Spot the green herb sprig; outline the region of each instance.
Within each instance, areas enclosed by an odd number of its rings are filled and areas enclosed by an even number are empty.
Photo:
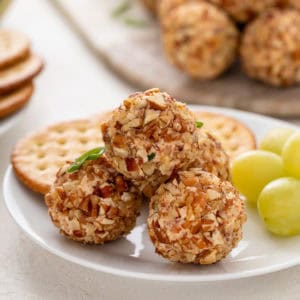
[[[123,20],[126,25],[133,27],[139,28],[146,27],[148,25],[146,21],[140,19],[136,19],[128,17],[129,18],[124,18],[124,20]]]
[[[147,22],[141,19],[137,19],[129,16],[126,16],[128,11],[131,10],[132,6],[132,4],[129,0],[125,0],[125,1],[120,3],[112,12],[111,14],[113,18],[118,19],[119,19],[126,25],[131,27],[140,28],[146,27],[148,24]]]
[[[120,17],[126,13],[131,7],[131,5],[130,1],[126,0],[128,1],[125,1],[119,4],[112,12],[112,17],[116,18]]]
[[[198,128],[202,128],[204,125],[204,123],[200,121],[196,121],[196,127]]]
[[[80,169],[85,162],[91,160],[95,160],[102,156],[105,151],[105,148],[103,147],[97,147],[99,148],[95,148],[85,153],[75,160],[75,162],[71,165],[67,171],[68,173],[72,173]]]
[[[148,161],[151,161],[155,158],[156,154],[154,152],[150,154],[146,157],[148,157]]]

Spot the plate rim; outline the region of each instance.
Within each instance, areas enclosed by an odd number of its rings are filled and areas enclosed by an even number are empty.
[[[114,267],[110,267],[91,263],[62,251],[49,246],[39,240],[38,236],[26,226],[23,225],[14,212],[13,205],[8,201],[9,197],[9,181],[12,176],[16,177],[13,171],[11,163],[6,169],[2,185],[4,202],[7,209],[11,217],[20,228],[29,238],[31,240],[45,250],[65,260],[76,264],[86,268],[122,277],[140,279],[153,281],[174,282],[206,282],[221,281],[234,280],[268,274],[289,268],[300,264],[300,254],[298,259],[293,259],[285,263],[277,263],[270,266],[247,271],[240,271],[233,273],[202,276],[204,275],[163,275],[152,273],[145,273],[137,271],[129,271]],[[232,114],[238,114],[254,118],[258,117],[267,121],[275,121],[280,123],[284,126],[293,127],[299,130],[299,126],[274,118],[254,113],[234,109],[199,105],[187,105],[193,110],[206,110],[208,111]]]

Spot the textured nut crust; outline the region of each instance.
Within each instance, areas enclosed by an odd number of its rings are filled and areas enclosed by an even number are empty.
[[[300,82],[300,38],[299,34],[300,28],[300,11],[289,9],[282,10],[276,9],[272,9],[262,15],[247,27],[241,45],[241,58],[244,70],[251,77],[269,84],[277,86],[290,86]]]
[[[229,68],[235,59],[237,52],[239,37],[239,32],[227,15],[220,10],[209,3],[196,2],[192,2],[180,6],[169,13],[162,23],[162,38],[166,55],[169,61],[192,77],[200,79],[212,79],[217,77]]]
[[[159,14],[161,19],[165,18],[173,9],[181,5],[192,2],[196,3],[205,2],[209,2],[217,6],[228,13],[232,17],[238,22],[245,23],[251,20],[264,11],[272,7],[285,5],[288,1],[292,1],[294,0],[232,0],[228,1],[224,0],[160,0],[158,7]],[[294,1],[298,2],[298,0]]]
[[[25,106],[30,99],[32,95],[34,88],[32,83],[30,83],[8,94],[0,95],[0,118],[5,117],[15,112]]]
[[[56,227],[59,228],[61,233],[71,239],[79,242],[88,243],[101,244],[105,242],[114,240],[130,232],[135,225],[137,216],[139,215],[140,209],[141,199],[131,186],[129,182],[125,181],[122,175],[118,174],[110,165],[104,157],[97,160],[85,163],[80,170],[70,174],[66,172],[69,165],[65,165],[57,174],[57,178],[49,193],[45,197],[45,201],[49,209],[49,214]]]
[[[225,151],[229,156],[231,160],[235,158],[242,153],[252,150],[256,149],[256,139],[254,134],[246,125],[239,121],[231,117],[216,113],[201,111],[203,112],[195,112],[196,119],[204,123],[203,129],[208,131],[212,133],[222,145]]]
[[[211,173],[216,176],[223,180],[227,181],[231,181],[230,168],[230,162],[229,157],[224,150],[220,142],[215,139],[210,133],[198,129],[197,132],[198,141],[197,146],[194,150],[195,151],[194,155],[195,159],[192,163],[188,165],[187,169],[192,168],[200,168],[204,171]]]
[[[246,217],[243,200],[242,202],[237,191],[229,182],[222,181],[217,177],[209,173],[204,172],[198,169],[192,169],[189,171],[179,173],[179,178],[160,186],[156,193],[152,198],[150,204],[150,211],[148,221],[148,228],[150,237],[155,247],[157,253],[174,262],[202,264],[212,264],[226,257],[242,238],[242,225],[246,222]]]
[[[194,116],[184,104],[176,101],[167,94],[159,91],[159,89],[153,89],[142,93],[137,93],[132,95],[127,99],[123,103],[118,109],[113,112],[111,119],[102,125],[103,138],[106,145],[106,155],[116,170],[128,178],[132,180],[148,195],[152,195],[152,188],[156,188],[163,182],[171,176],[174,171],[188,165],[194,158],[193,148],[197,142],[196,128]]]

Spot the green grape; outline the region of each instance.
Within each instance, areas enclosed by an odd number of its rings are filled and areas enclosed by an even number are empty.
[[[295,133],[287,140],[285,144],[282,152],[282,156],[285,168],[288,174],[295,177],[300,178],[300,132],[296,132],[298,133]]]
[[[276,153],[276,154],[281,155],[283,147],[288,138],[294,133],[294,130],[287,128],[278,128],[270,131],[265,135],[260,143],[259,149],[260,147],[260,149]]]
[[[238,190],[245,196],[250,203],[256,205],[257,200],[260,193],[265,186],[270,182],[278,178],[285,176],[285,173],[282,160],[280,156],[271,152],[260,150],[254,150],[256,151],[251,151],[241,154],[238,158],[233,161],[232,166],[232,175],[233,183]]]
[[[258,199],[258,208],[259,214],[269,230],[273,233],[285,236],[300,234],[300,181],[294,178],[280,178],[268,184],[261,193]]]

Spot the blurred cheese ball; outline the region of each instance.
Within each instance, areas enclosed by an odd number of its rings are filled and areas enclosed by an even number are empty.
[[[86,162],[79,170],[72,173],[66,172],[70,165],[66,165],[58,172],[56,180],[50,191],[45,197],[45,201],[48,207],[49,214],[53,222],[62,234],[73,240],[84,243],[99,244],[109,241],[115,240],[130,232],[135,225],[137,217],[140,211],[141,200],[135,188],[111,167],[104,156],[95,161]]]
[[[244,23],[248,22],[253,19],[261,13],[267,9],[271,8],[278,5],[282,5],[286,3],[286,0],[232,0],[228,1],[220,0],[161,0],[158,4],[158,9],[159,15],[162,20],[175,8],[187,3],[193,3],[207,2],[211,3],[219,7],[226,12],[235,20],[240,23]],[[299,8],[298,0],[288,0],[293,1],[298,4]]]
[[[239,41],[239,32],[227,15],[211,4],[199,2],[200,3],[193,2],[179,6],[170,12],[166,18],[162,22],[162,36],[165,52],[170,62],[192,77],[198,79],[212,79],[217,77],[229,68],[235,60]]]
[[[148,10],[153,13],[156,14],[156,10],[157,2],[159,0],[141,0],[141,1]]]
[[[224,0],[208,0],[212,3],[222,8],[229,14],[238,22],[244,23],[248,22],[256,17],[261,13],[268,9],[280,4],[284,0],[232,0],[228,1]]]
[[[195,154],[192,150],[197,142],[196,127],[194,114],[187,108],[185,104],[178,102],[166,93],[160,92],[160,89],[154,89],[141,93],[137,93],[128,97],[119,108],[113,111],[111,118],[106,122],[102,126],[103,139],[106,146],[106,155],[116,170],[134,182],[147,195],[151,195],[153,191],[163,182],[171,176],[173,172],[188,165],[195,159]]]
[[[149,215],[148,220],[148,231],[157,253],[171,261],[176,262],[200,264],[212,264],[226,257],[242,238],[242,227],[246,220],[246,216],[243,201],[241,200],[237,191],[229,182],[223,181],[217,177],[209,173],[204,172],[200,169],[191,169],[191,170],[179,173],[178,177],[167,183],[161,185],[154,196],[151,198]]]
[[[263,14],[249,25],[246,29],[242,40],[240,52],[243,68],[246,74],[253,78],[275,86],[290,86],[300,82],[300,12],[292,9],[271,9]]]

